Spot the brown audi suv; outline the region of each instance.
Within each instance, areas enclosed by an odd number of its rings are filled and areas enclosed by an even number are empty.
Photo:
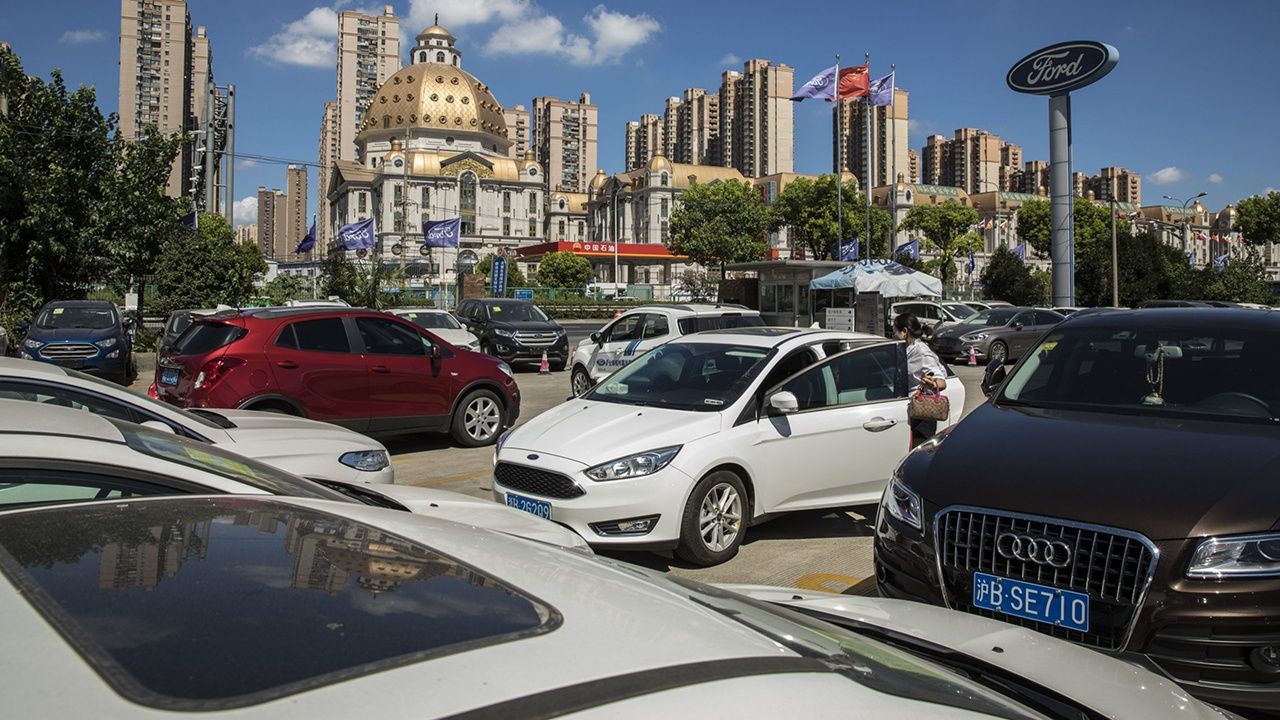
[[[1165,673],[1199,697],[1225,705],[1280,711],[1280,358],[1280,313],[1241,309],[1181,308],[1106,312],[1068,318],[1050,330],[1012,370],[990,399],[957,425],[920,446],[902,461],[884,494],[876,522],[875,563],[880,594],[946,606],[1032,628],[1111,653],[1122,654]]]

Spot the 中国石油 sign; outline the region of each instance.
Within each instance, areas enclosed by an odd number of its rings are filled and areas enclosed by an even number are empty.
[[[1036,51],[1019,60],[1008,72],[1006,79],[1008,86],[1014,91],[1031,94],[1050,95],[1063,94],[1088,85],[1105,76],[1114,68],[1118,61],[1119,54],[1117,49],[1107,44],[1093,41],[1070,41],[1056,44]]]

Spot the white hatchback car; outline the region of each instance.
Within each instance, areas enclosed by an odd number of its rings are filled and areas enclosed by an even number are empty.
[[[182,409],[77,371],[34,361],[0,358],[0,399],[23,400],[74,408],[122,420],[139,423],[225,448],[303,477],[390,485],[394,480],[394,472],[386,448],[376,440],[339,426],[278,413],[230,409]]]
[[[318,500],[242,496],[132,499],[0,512],[0,615],[5,621],[0,657],[4,717],[67,720],[242,720],[387,718],[416,720],[716,718],[743,720],[834,717],[961,719],[1123,718],[1127,720],[1221,720],[1234,717],[1189,697],[1171,681],[1126,662],[1026,629],[921,604],[767,588],[722,589],[441,520]]]
[[[433,335],[456,347],[479,352],[480,342],[477,336],[464,327],[452,314],[444,310],[427,308],[406,308],[388,310],[391,314],[401,317],[427,330]]]
[[[677,337],[708,330],[763,326],[764,322],[758,311],[740,305],[682,304],[656,304],[642,306],[626,311],[571,351],[571,387],[573,394],[580,395],[604,378],[650,350]]]
[[[868,334],[765,327],[704,332],[667,342],[609,377],[592,391],[541,414],[498,438],[493,485],[495,500],[565,524],[595,545],[624,549],[675,549],[688,561],[707,566],[734,556],[748,526],[778,512],[877,503],[897,463],[910,450],[906,356],[904,344]],[[964,405],[964,386],[954,378],[946,388],[953,415],[941,427],[956,423]]]

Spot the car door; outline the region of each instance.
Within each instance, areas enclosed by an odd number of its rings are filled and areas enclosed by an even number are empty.
[[[593,356],[590,372],[592,379],[598,381],[631,362],[638,355],[637,351],[642,340],[646,313],[631,313],[618,318],[601,332],[601,337]]]
[[[896,465],[908,449],[906,360],[901,343],[885,343],[844,352],[812,365],[763,394],[763,409],[754,423],[754,436],[747,451],[754,468],[758,513],[876,502]],[[769,394],[782,391],[793,393],[798,401],[798,412],[784,415],[773,414],[768,407]]]
[[[1021,357],[1026,351],[1031,343],[1041,334],[1036,325],[1036,311],[1028,310],[1017,313],[1007,327],[1010,360]]]
[[[448,420],[451,411],[452,385],[451,377],[445,366],[451,358],[443,358],[443,348],[437,348],[433,342],[409,323],[390,317],[354,317],[353,321],[362,344],[365,363],[369,373],[368,400],[370,412],[369,432],[380,432],[413,429],[435,429]],[[433,357],[433,349],[441,352],[441,358]]]
[[[364,358],[353,350],[351,338],[341,316],[299,320],[285,325],[271,345],[266,348],[271,371],[276,381],[274,389],[266,388],[264,395],[281,395],[299,404],[309,418],[331,422],[359,431],[367,430],[370,414],[368,401],[369,373]]]

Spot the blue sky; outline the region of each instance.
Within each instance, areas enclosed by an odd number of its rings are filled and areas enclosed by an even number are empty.
[[[437,13],[459,40],[464,67],[487,83],[503,105],[525,104],[538,94],[573,98],[587,90],[600,108],[600,163],[607,172],[622,170],[624,123],[646,112],[660,113],[664,99],[689,87],[717,88],[722,70],[741,68],[742,59],[760,57],[795,67],[797,86],[833,61],[834,52],[854,62],[870,51],[874,76],[897,64],[899,87],[910,91],[911,145],[918,149],[928,134],[950,135],[957,127],[980,127],[1024,146],[1024,159],[1047,159],[1047,100],[1008,91],[1003,79],[1010,64],[1036,48],[1063,40],[1092,38],[1118,47],[1121,61],[1107,78],[1073,95],[1074,169],[1091,173],[1113,164],[1143,173],[1143,204],[1159,203],[1163,193],[1183,198],[1203,190],[1212,209],[1280,185],[1280,147],[1274,130],[1280,107],[1274,70],[1280,66],[1280,1],[1256,0],[1220,2],[1077,0],[1055,3],[1009,0],[967,3],[920,0],[911,3],[718,0],[637,2],[588,0],[392,0],[410,39]],[[384,3],[368,0],[325,4],[316,0],[189,0],[194,25],[205,25],[212,42],[216,81],[238,85],[237,151],[315,163],[322,103],[335,95],[332,10],[343,7],[380,9]],[[119,3],[115,0],[70,0],[51,18],[48,5],[7,0],[0,22],[0,40],[9,41],[33,75],[61,67],[69,83],[95,85],[104,112],[117,106]],[[810,100],[795,107],[797,172],[829,172],[831,168],[830,106]],[[249,198],[259,185],[283,187],[284,165],[240,162],[236,174],[236,198]],[[315,204],[313,168],[309,204]]]

